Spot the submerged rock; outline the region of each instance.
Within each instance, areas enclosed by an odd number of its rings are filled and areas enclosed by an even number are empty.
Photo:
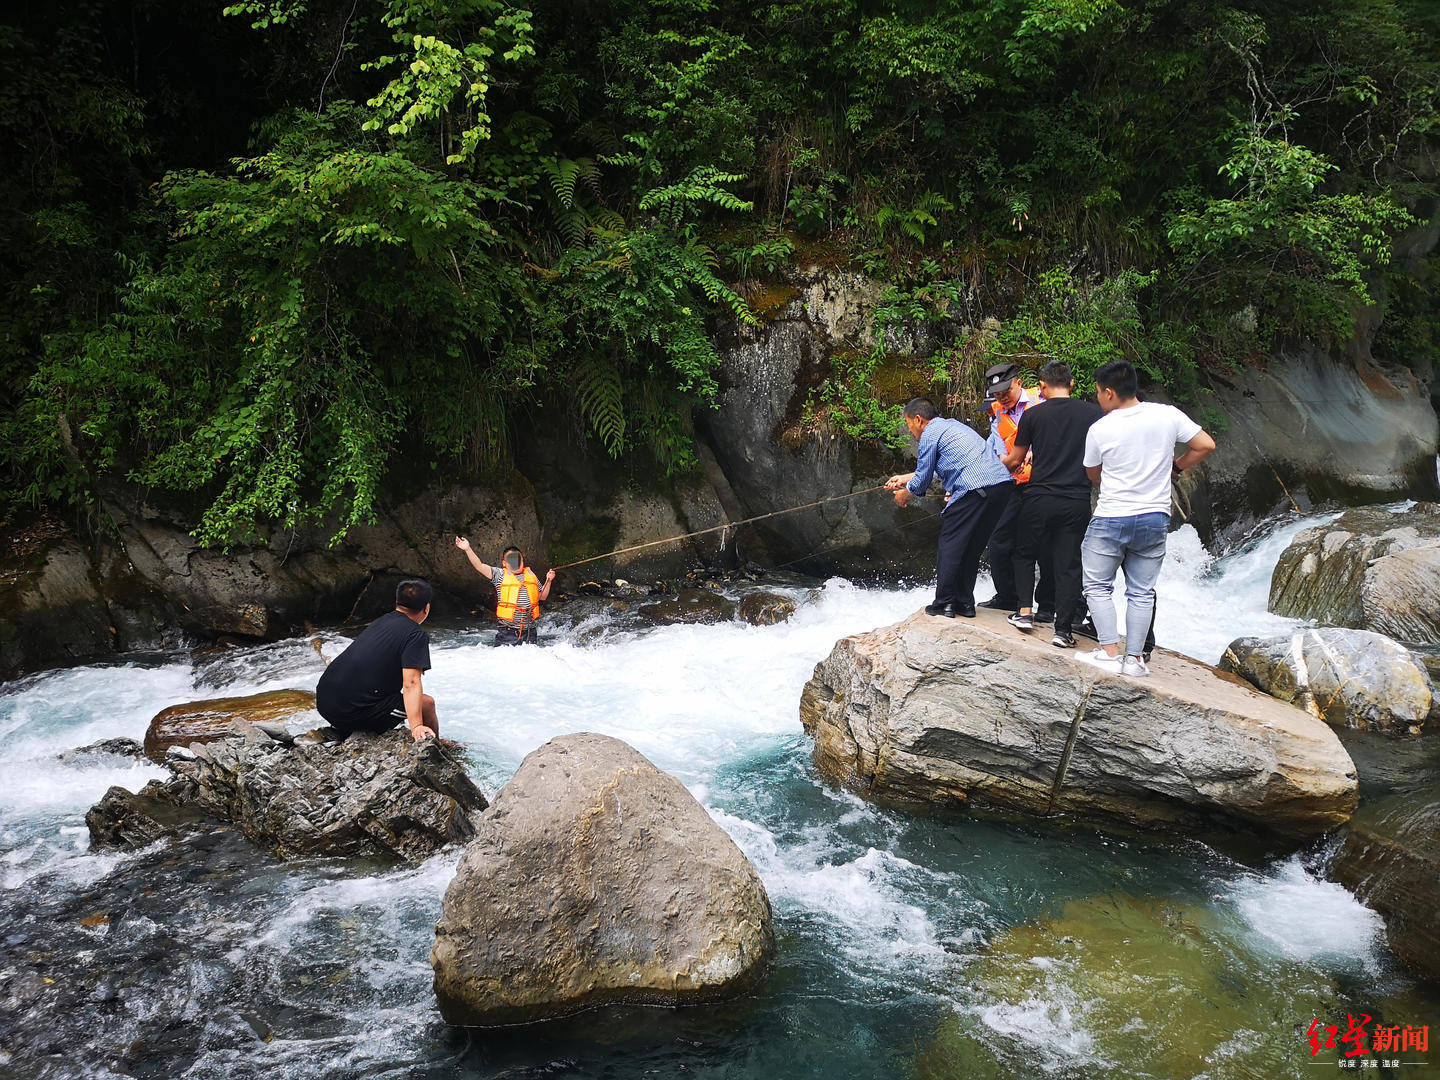
[[[63,752],[58,755],[59,760],[66,761],[92,757],[109,756],[136,758],[143,756],[143,750],[140,744],[131,738],[120,737],[102,740]]]
[[[1331,875],[1384,917],[1389,948],[1408,966],[1426,978],[1440,982],[1440,783],[1417,792],[1394,795],[1362,808],[1345,830],[1345,842],[1331,863]]]
[[[1301,531],[1281,555],[1270,580],[1269,608],[1278,614],[1315,620],[1332,625],[1372,630],[1411,644],[1440,645],[1440,503],[1420,503],[1400,515],[1375,506],[1348,510],[1333,522]]]
[[[1428,670],[1415,654],[1383,635],[1369,631],[1340,628],[1320,628],[1278,638],[1238,638],[1228,646],[1219,666],[1242,676],[1263,692],[1298,706],[1335,726],[1418,736],[1427,719],[1440,717],[1440,708]]]
[[[155,800],[135,794],[118,786],[111,786],[100,801],[87,811],[85,819],[91,835],[91,848],[129,850],[144,847],[164,837],[176,837],[180,835],[177,829],[158,820],[163,813]]]
[[[170,747],[207,743],[245,733],[247,729],[257,724],[270,724],[299,716],[315,709],[315,697],[313,692],[287,689],[239,697],[212,699],[172,706],[163,710],[153,718],[146,732],[144,744],[145,755],[162,764]]]
[[[639,607],[639,614],[652,624],[665,625],[688,623],[699,623],[706,624],[730,621],[736,614],[736,605],[724,596],[705,588],[683,588],[675,597]]]
[[[769,967],[774,947],[770,906],[763,884],[737,846],[681,784],[620,740],[583,732],[553,740],[529,755],[481,819],[445,897],[431,956],[435,991],[445,1021],[455,1025],[488,1026],[524,1023],[612,1003],[680,1005],[705,1003],[736,995],[757,983]]]
[[[431,739],[418,744],[400,728],[376,735],[354,734],[339,743],[312,733],[284,742],[253,724],[241,734],[174,747],[163,757],[172,778],[149,783],[137,796],[116,787],[87,815],[93,847],[136,846],[207,819],[233,824],[257,845],[280,857],[391,854],[413,861],[422,860],[446,844],[473,836],[472,814],[488,804],[466,773],[461,754]]]
[[[1237,678],[1174,654],[1156,652],[1149,679],[1131,679],[1098,672],[1036,637],[1017,633],[999,613],[983,609],[976,620],[948,620],[917,614],[899,624],[841,640],[819,666],[802,694],[801,719],[815,740],[814,761],[821,776],[877,799],[1026,816],[1061,816],[1103,827],[1174,831],[1221,824],[1298,838],[1321,834],[1346,822],[1357,803],[1356,769],[1331,728],[1300,710],[1259,693]]]
[[[1054,917],[1004,930],[963,972],[962,999],[974,998],[977,1010],[957,1009],[942,1018],[932,1044],[916,1059],[915,1080],[960,1080],[1053,1074],[1063,1076],[1237,1077],[1288,1076],[1276,1064],[1310,1052],[1298,1035],[1313,1016],[1332,1016],[1343,1004],[1334,983],[1310,963],[1248,953],[1245,942],[1203,907],[1164,899],[1108,893],[1070,901]],[[1059,1068],[1037,1069],[1036,1057]],[[1334,1068],[1335,1051],[1322,1060]]]
[[[739,605],[739,617],[754,626],[765,626],[774,625],[788,620],[796,611],[796,603],[791,599],[781,594],[769,592],[750,592],[742,598]]]

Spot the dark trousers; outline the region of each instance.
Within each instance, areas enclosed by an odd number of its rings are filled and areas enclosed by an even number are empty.
[[[532,623],[521,626],[502,622],[501,627],[492,641],[492,645],[507,646],[538,643],[536,626]]]
[[[1031,607],[1034,598],[1036,567],[1050,565],[1056,631],[1070,631],[1079,620],[1082,583],[1081,546],[1091,514],[1089,499],[1030,492],[1021,487],[1013,569],[1018,608]]]
[[[1019,520],[1022,498],[1012,498],[990,537],[987,555],[999,605],[1018,611],[1018,588],[1015,576],[1016,545],[1020,524]],[[1036,604],[1039,608],[1054,609],[1056,600],[1053,573],[1045,553],[1041,554],[1039,564],[1039,582],[1034,591]],[[1024,485],[1015,485],[1018,494]]]
[[[937,579],[935,604],[973,605],[975,584],[982,555],[997,523],[1013,500],[1015,484],[1007,482],[972,491],[949,503],[942,513],[937,558]]]

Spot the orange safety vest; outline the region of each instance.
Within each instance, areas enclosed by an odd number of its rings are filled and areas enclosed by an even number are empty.
[[[522,567],[523,577],[514,573],[507,567],[502,568],[504,576],[498,591],[497,618],[504,622],[513,623],[516,618],[521,587],[527,591],[530,602],[530,615],[532,623],[540,617],[539,598],[539,582],[532,570],[528,567]]]
[[[996,401],[991,402],[991,413],[997,430],[1009,451],[1013,451],[1019,423]],[[1024,405],[1022,412],[1042,402],[1038,388],[1022,390],[1021,400]],[[1027,460],[1011,473],[1017,483],[1027,483],[1031,476],[1031,462]]]

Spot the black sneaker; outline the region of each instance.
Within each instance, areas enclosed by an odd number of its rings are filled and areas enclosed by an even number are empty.
[[[1008,618],[1008,622],[1018,630],[1028,633],[1034,629],[1034,624],[1030,615],[1018,612],[1014,612]]]
[[[953,617],[951,611],[952,605],[944,604],[933,604],[933,603],[923,608],[926,615],[941,617]]]
[[[1036,610],[1033,616],[1033,621],[1037,624],[1050,624],[1055,622],[1055,613],[1054,609],[1040,607]]]
[[[973,603],[966,603],[962,602],[948,607],[946,612],[947,616],[952,618],[956,617],[971,618],[976,618],[976,605]]]
[[[1087,616],[1079,625],[1074,627],[1074,633],[1083,636],[1093,639],[1098,640],[1094,624],[1092,620]]]
[[[986,601],[979,603],[978,607],[997,610],[1015,611],[1018,605],[1010,602],[1001,602],[999,595],[992,597]]]
[[[1073,634],[1067,631],[1061,631],[1057,630],[1052,639],[1052,645],[1058,648],[1075,648],[1076,644],[1075,639]]]

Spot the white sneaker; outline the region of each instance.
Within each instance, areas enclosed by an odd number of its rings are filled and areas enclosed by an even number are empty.
[[[1148,677],[1150,673],[1148,667],[1141,657],[1137,656],[1126,655],[1123,661],[1121,672],[1124,676],[1135,677]]]
[[[1102,647],[1091,650],[1077,653],[1075,658],[1080,662],[1093,666],[1109,673],[1118,675],[1122,673],[1123,661],[1120,656],[1109,656]]]

